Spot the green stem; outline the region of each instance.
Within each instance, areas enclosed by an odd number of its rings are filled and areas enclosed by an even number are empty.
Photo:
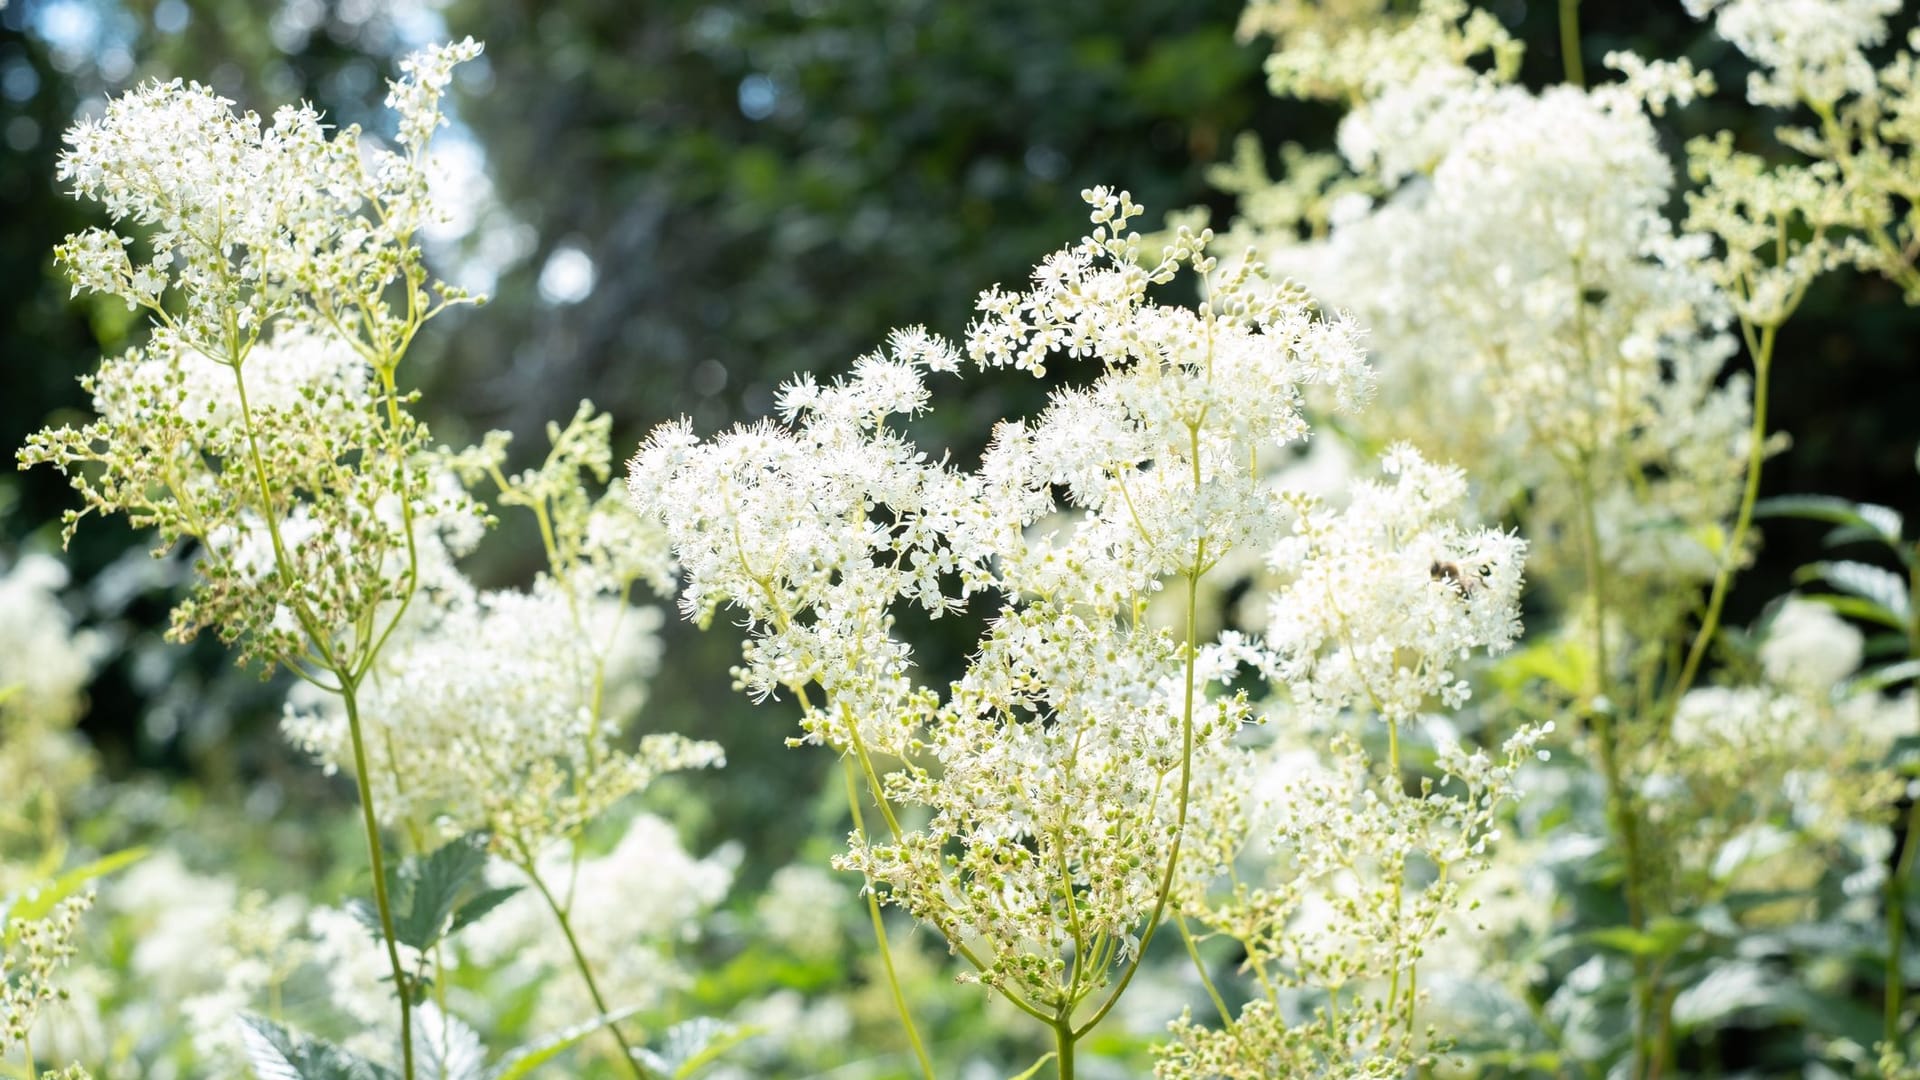
[[[1078,1037],[1074,1032],[1069,1021],[1064,1018],[1054,1025],[1056,1048],[1056,1059],[1059,1080],[1073,1080],[1075,1071],[1074,1058],[1074,1048]]]
[[[1584,87],[1585,83],[1578,17],[1579,0],[1560,0],[1559,7],[1560,37],[1566,80],[1570,84],[1577,87]]]
[[[1389,782],[1399,791],[1403,784],[1401,773],[1397,719],[1389,716]],[[1401,932],[1398,916],[1403,906],[1403,885],[1405,873],[1405,865],[1403,859],[1393,870],[1393,904],[1396,916],[1394,933],[1398,936]],[[1389,1011],[1398,1006],[1401,977],[1400,965],[1397,960],[1390,978],[1388,1001]]]
[[[610,1017],[610,1010],[598,986],[590,964],[573,930],[567,908],[559,903],[536,869],[536,863],[530,850],[523,842],[520,847],[522,858],[520,868],[532,882],[554,916],[569,947],[576,965],[598,1013],[604,1017]],[[651,1073],[636,1056],[633,1048],[615,1022],[610,1019],[605,1026],[621,1050],[621,1057],[636,1080],[650,1080]]]
[[[1771,361],[1778,329],[1775,324],[1762,328],[1754,354],[1755,371],[1754,400],[1749,437],[1745,484],[1734,527],[1721,558],[1709,599],[1708,607],[1674,686],[1669,692],[1663,718],[1669,720],[1678,707],[1680,699],[1691,686],[1716,632],[1738,558],[1751,526],[1765,451]]]
[[[1199,953],[1197,944],[1187,924],[1183,914],[1176,913],[1175,922],[1197,973],[1224,1026],[1230,1030],[1235,1026],[1234,1018],[1219,993],[1203,959]]]
[[[877,893],[869,876],[865,892],[872,926],[894,1003],[923,1075],[929,1080],[934,1080],[935,1072],[929,1056],[918,1033],[900,985],[890,949]],[[859,807],[858,790],[852,760],[842,756],[843,772],[851,816],[855,830],[864,838],[863,815]]]
[[[1643,875],[1637,820],[1618,759],[1618,735],[1614,725],[1615,706],[1606,696],[1610,663],[1606,639],[1605,571],[1601,557],[1592,476],[1592,460],[1590,454],[1579,463],[1578,478],[1587,584],[1592,604],[1593,636],[1593,671],[1588,712],[1600,754],[1609,819],[1625,850],[1623,892],[1630,926],[1637,931],[1644,930]],[[1633,962],[1634,1032],[1630,1076],[1641,1076],[1652,1009],[1652,986],[1645,958],[1635,955]]]
[[[386,879],[383,850],[377,822],[370,774],[358,708],[356,683],[344,682],[342,693],[361,796],[360,805],[372,872],[375,900],[396,991],[400,1004],[400,1039],[403,1062],[403,1076],[408,1080],[415,1076],[411,1032],[411,986],[400,958]]]
[[[1904,947],[1906,884],[1912,874],[1916,848],[1916,834],[1920,834],[1920,799],[1909,805],[1900,855],[1886,888],[1888,953],[1885,965],[1885,981],[1884,1036],[1889,1045],[1898,1046],[1903,1009],[1904,973],[1900,960]]]
[[[1176,874],[1190,803],[1194,734],[1193,706],[1196,678],[1197,592],[1206,546],[1202,539],[1194,566],[1187,575],[1185,654],[1185,701],[1183,706],[1181,779],[1175,833],[1155,904],[1145,923],[1140,942],[1120,980],[1092,1018],[1071,1033],[1076,1039],[1090,1032],[1114,1006],[1138,971],[1164,912]],[[1063,1057],[1063,1068],[1070,1071],[1071,1060]],[[1199,468],[1196,454],[1195,471]]]
[[[1910,803],[1898,857],[1885,887],[1887,954],[1885,959],[1883,1037],[1889,1047],[1897,1047],[1901,1031],[1904,991],[1904,972],[1901,958],[1904,950],[1906,889],[1915,862],[1916,835],[1920,833],[1920,799]],[[1920,604],[1910,603],[1908,638],[1910,658],[1920,659]],[[1909,568],[1909,597],[1920,597],[1920,558],[1916,558]]]
[[[1187,572],[1184,648],[1184,696],[1181,725],[1182,735],[1181,779],[1174,836],[1154,906],[1145,923],[1138,946],[1116,986],[1090,1020],[1070,1033],[1077,1039],[1091,1031],[1115,1005],[1137,973],[1159,925],[1172,889],[1181,851],[1190,804],[1194,739],[1194,707],[1197,667],[1197,599],[1199,579],[1207,568],[1207,539],[1203,536],[1196,544],[1194,560]],[[1192,489],[1197,502],[1203,484],[1199,420],[1188,423]],[[1208,366],[1211,371],[1211,340],[1209,336]],[[1062,1022],[1069,1022],[1069,1017],[1063,1015]]]

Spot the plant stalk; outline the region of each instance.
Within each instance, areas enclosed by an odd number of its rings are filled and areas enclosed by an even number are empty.
[[[348,720],[357,778],[360,788],[360,807],[371,867],[376,905],[400,1007],[400,1038],[404,1080],[412,1080],[415,1075],[412,1038],[411,986],[400,958],[387,884],[383,850],[378,827],[369,768],[358,708],[356,684],[348,681],[342,685],[342,697]]]
[[[930,1058],[918,1033],[899,982],[891,953],[877,894],[869,877],[865,893],[874,934],[895,1006],[922,1073],[926,1080],[934,1080],[935,1072]],[[865,833],[852,760],[842,755],[842,762],[849,807],[855,831],[864,837]]]
[[[569,947],[579,973],[600,1016],[611,1017],[609,1007],[599,988],[590,963],[577,939],[566,907],[560,904],[538,872],[531,852],[523,845],[521,849],[524,861],[520,867],[532,882],[552,913]],[[618,1045],[629,1072],[637,1080],[651,1080],[651,1073],[636,1056],[634,1049],[614,1021],[609,1018],[606,1027]]]
[[[1609,819],[1625,850],[1623,892],[1630,926],[1636,931],[1644,930],[1646,922],[1643,891],[1643,872],[1637,820],[1619,762],[1618,732],[1614,724],[1614,707],[1606,692],[1610,662],[1606,640],[1605,570],[1601,556],[1590,456],[1581,462],[1578,475],[1586,572],[1594,625],[1591,694],[1587,711],[1600,754]],[[1633,962],[1633,1046],[1629,1076],[1640,1077],[1648,1054],[1648,1030],[1651,1022],[1653,986],[1645,958],[1636,953]]]
[[[1691,686],[1716,632],[1735,569],[1734,563],[1751,527],[1765,453],[1771,360],[1778,327],[1770,324],[1762,329],[1754,354],[1755,371],[1753,412],[1750,430],[1745,484],[1733,531],[1729,537],[1710,594],[1708,607],[1674,686],[1670,689],[1663,719],[1670,721],[1682,697]]]
[[[1899,854],[1890,872],[1885,889],[1887,953],[1884,970],[1884,996],[1883,1039],[1889,1047],[1898,1048],[1904,1004],[1905,979],[1902,958],[1904,950],[1907,890],[1915,859],[1916,835],[1920,833],[1920,801],[1910,801],[1903,835],[1899,837]],[[1909,621],[1908,632],[1909,658],[1920,660],[1920,604],[1913,599],[1920,594],[1920,558],[1916,558],[1909,568]]]
[[[1559,28],[1566,82],[1576,87],[1585,87],[1585,82],[1578,16],[1580,0],[1559,0]]]

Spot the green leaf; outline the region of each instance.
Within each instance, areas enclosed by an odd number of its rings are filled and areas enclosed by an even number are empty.
[[[444,1012],[432,1002],[426,1002],[416,1014],[412,1031],[416,1074],[419,1080],[483,1080],[485,1073],[485,1051],[479,1035],[456,1017]]]
[[[1904,627],[1910,617],[1910,604],[1906,581],[1902,576],[1882,567],[1851,560],[1815,562],[1795,571],[1796,582],[1819,581],[1842,593],[1867,601],[1897,620],[1896,625]]]
[[[1493,1054],[1511,1057],[1551,1050],[1551,1042],[1541,1030],[1538,1020],[1511,990],[1490,979],[1462,977],[1442,972],[1422,981],[1422,988],[1432,993],[1430,1007],[1444,1029],[1456,1033],[1454,1047],[1480,1061]]]
[[[1877,1016],[1844,998],[1814,991],[1781,970],[1750,961],[1736,960],[1720,964],[1675,997],[1671,1014],[1679,1031],[1727,1026],[1732,1020],[1747,1023],[1758,1021],[1770,1028],[1801,1023],[1817,1032],[1870,1045],[1878,1035]]]
[[[146,857],[151,849],[141,846],[121,850],[62,873],[51,881],[18,896],[6,905],[0,915],[8,924],[5,940],[13,941],[12,923],[16,920],[33,920],[45,917],[58,903],[76,894],[90,881],[122,869]]]
[[[423,858],[408,858],[389,874],[389,898],[394,910],[394,936],[400,943],[421,950],[429,949],[449,931],[449,922],[463,894],[478,881],[486,863],[486,853],[477,836],[469,835],[451,841]],[[356,912],[363,922],[368,921],[365,910]],[[380,926],[376,916],[371,925]]]
[[[753,1029],[745,1028],[712,1017],[700,1017],[677,1024],[667,1030],[662,1037],[660,1049],[639,1048],[634,1051],[635,1058],[649,1068],[674,1080],[686,1080],[726,1051],[753,1034]]]
[[[1650,957],[1670,956],[1679,951],[1694,935],[1699,928],[1692,921],[1670,917],[1654,920],[1643,931],[1623,926],[1602,928],[1590,931],[1583,936],[1591,944],[1630,955]]]
[[[1009,1080],[1031,1080],[1050,1061],[1057,1056],[1057,1052],[1049,1051],[1037,1060],[1031,1067],[1014,1077]]]
[[[520,1080],[534,1070],[569,1049],[590,1034],[633,1015],[641,1010],[637,1007],[629,1007],[599,1016],[550,1034],[509,1052],[487,1076],[485,1080]]]
[[[378,910],[373,902],[362,898],[351,898],[344,903],[343,908],[366,928],[376,941],[383,940],[383,930]]]
[[[451,935],[482,918],[506,900],[521,891],[522,887],[518,885],[484,889],[458,906],[446,933]]]
[[[1840,692],[1841,696],[1851,696],[1858,693],[1879,691],[1920,677],[1920,659],[1909,659],[1875,668],[1845,682]]]
[[[1878,604],[1855,597],[1826,594],[1806,594],[1804,599],[1822,604],[1842,615],[1887,626],[1905,632],[1908,628],[1898,614]]]
[[[1754,506],[1755,517],[1791,517],[1828,522],[1843,527],[1835,531],[1857,534],[1858,538],[1871,538],[1898,549],[1901,543],[1903,520],[1898,512],[1879,504],[1856,503],[1836,497],[1812,495],[1789,495],[1760,500]]]
[[[244,1014],[241,1018],[243,1047],[258,1080],[399,1080],[393,1071],[318,1039],[296,1033],[258,1016]]]
[[[1497,662],[1491,672],[1494,681],[1504,689],[1514,690],[1540,678],[1569,694],[1578,694],[1587,685],[1592,659],[1582,644],[1566,639],[1550,639],[1521,649]]]

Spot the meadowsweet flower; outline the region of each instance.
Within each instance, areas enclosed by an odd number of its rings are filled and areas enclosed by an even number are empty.
[[[847,909],[848,889],[824,868],[794,863],[775,871],[755,908],[758,932],[773,942],[806,958],[828,958],[837,956],[846,943],[841,916]]]
[[[62,900],[41,918],[12,920],[7,927],[7,946],[0,953],[0,1056],[7,1056],[27,1041],[42,1008],[65,998],[65,991],[55,983],[55,974],[67,965],[76,952],[74,943],[81,915],[92,905],[91,893]]]
[[[1790,595],[1769,622],[1757,654],[1769,679],[1783,686],[1799,689],[1815,697],[1832,690],[1835,685],[1858,669],[1864,652],[1864,635],[1825,605]]]
[[[1522,546],[1505,534],[1471,532],[1445,520],[1460,509],[1465,482],[1405,450],[1388,458],[1399,488],[1361,486],[1342,513],[1274,488],[1269,466],[1307,438],[1306,396],[1357,410],[1373,383],[1351,320],[1317,316],[1295,290],[1267,286],[1255,262],[1224,269],[1204,251],[1212,235],[1175,229],[1157,258],[1128,224],[1140,211],[1124,193],[1090,191],[1090,235],[1040,262],[1026,289],[987,289],[962,347],[896,340],[829,388],[801,378],[782,392],[782,424],[756,423],[702,442],[684,422],[659,428],[629,465],[634,503],[666,530],[686,577],[681,608],[704,623],[724,605],[743,612],[750,634],[737,682],[757,697],[798,697],[806,738],[845,753],[852,776],[863,776],[886,824],[855,831],[836,865],[861,873],[877,895],[938,929],[979,980],[1023,1005],[1065,1016],[1132,972],[1169,902],[1223,873],[1244,840],[1248,759],[1233,737],[1254,719],[1248,694],[1231,688],[1247,673],[1292,682],[1303,711],[1335,711],[1360,692],[1346,659],[1316,666],[1323,641],[1290,628],[1327,619],[1342,599],[1323,595],[1332,576],[1354,588],[1356,631],[1419,673],[1393,688],[1396,724],[1433,697],[1455,704],[1465,695],[1452,667],[1465,652],[1511,640]],[[927,407],[925,379],[962,353],[978,365],[1044,374],[1059,363],[1093,368],[1075,387],[1055,390],[1038,416],[1001,422],[975,470],[931,462],[885,423]],[[1275,604],[1289,627],[1262,638],[1199,630],[1201,583],[1226,563],[1267,551],[1299,588]],[[908,604],[952,616],[983,595],[997,604],[965,672],[943,691],[915,683],[908,646],[893,636],[893,610]],[[1208,298],[1195,309],[1159,303],[1152,290],[1188,273],[1205,277]],[[1475,792],[1492,786],[1472,751],[1447,752],[1445,766]],[[1485,805],[1467,800],[1405,811],[1483,824]],[[1451,584],[1434,578],[1441,558],[1471,565]],[[1172,620],[1147,617],[1170,593],[1185,600]],[[1393,681],[1391,663],[1356,676]]]
[[[568,834],[662,771],[717,761],[717,748],[668,735],[647,736],[634,756],[615,751],[614,741],[640,702],[639,690],[657,655],[649,613],[600,597],[576,598],[548,581],[530,591],[480,592],[464,602],[433,609],[431,624],[407,627],[371,675],[362,697],[375,765],[371,773],[377,804],[390,820],[435,820],[450,834],[491,829],[532,839]],[[289,738],[332,768],[353,767],[346,713],[331,697],[296,689],[284,723]],[[602,706],[610,698],[623,704],[611,715]]]
[[[69,577],[63,564],[50,556],[29,553],[0,568],[0,610],[8,613],[0,628],[0,773],[14,778],[12,791],[0,813],[0,856],[0,895],[31,886],[48,831],[58,829],[65,807],[95,773],[92,750],[74,728],[85,706],[84,691],[107,644],[95,631],[79,629],[59,596]]]
[[[1560,86],[1535,94],[1511,83],[1505,71],[1468,67],[1466,58],[1505,40],[1453,4],[1428,3],[1413,22],[1314,44],[1291,42],[1273,61],[1274,72],[1318,71],[1314,79],[1275,76],[1277,90],[1350,101],[1338,138],[1347,167],[1374,188],[1304,243],[1293,222],[1240,223],[1229,242],[1253,244],[1272,264],[1294,272],[1315,295],[1356,313],[1382,376],[1382,407],[1359,416],[1359,425],[1379,440],[1406,439],[1436,459],[1470,464],[1487,510],[1527,491],[1530,528],[1579,532],[1583,483],[1593,483],[1606,566],[1649,579],[1710,577],[1718,564],[1708,540],[1739,498],[1741,460],[1725,453],[1729,441],[1744,438],[1750,387],[1719,377],[1734,343],[1723,331],[1732,309],[1714,277],[1700,269],[1706,242],[1673,233],[1662,211],[1673,195],[1674,175],[1641,108],[1648,99],[1700,85],[1681,69],[1651,68],[1633,58],[1615,58],[1636,80],[1586,91]],[[1540,551],[1537,568],[1550,584],[1562,580],[1559,550]],[[1375,58],[1393,58],[1385,75],[1373,75]]]
[[[20,454],[23,465],[50,464],[66,474],[85,506],[67,515],[68,534],[87,512],[116,513],[197,555],[195,588],[172,614],[175,639],[214,629],[243,659],[286,668],[302,680],[286,711],[286,733],[330,769],[357,772],[381,935],[349,947],[324,915],[313,928],[338,973],[337,1002],[360,1022],[372,1057],[386,1059],[398,1034],[406,1075],[414,1076],[415,1036],[455,1030],[435,1008],[411,1023],[426,973],[420,930],[395,930],[380,824],[489,834],[495,849],[534,873],[534,858],[667,770],[717,764],[719,748],[666,734],[621,743],[654,659],[651,615],[629,604],[635,583],[667,581],[669,560],[660,537],[603,490],[610,478],[609,420],[584,403],[570,422],[550,427],[551,451],[540,465],[508,477],[504,434],[463,450],[434,446],[396,375],[410,345],[430,317],[474,298],[427,273],[419,239],[440,221],[430,146],[456,66],[480,53],[471,39],[410,54],[386,98],[398,121],[391,146],[349,127],[332,132],[309,106],[280,108],[268,122],[197,84],[150,83],[71,129],[59,174],[113,222],[74,236],[56,252],[76,291],[114,295],[150,317],[149,338],[85,379],[98,418],[34,435]],[[527,591],[480,591],[458,569],[492,520],[471,492],[485,485],[539,520],[548,569]],[[272,958],[228,940],[225,980],[196,988],[183,1005],[208,1060],[234,1052],[233,1032],[217,1021],[279,976]],[[197,954],[167,967],[172,976],[221,954],[214,925],[170,937]],[[226,898],[193,911],[222,927],[234,904]],[[385,986],[359,969],[367,955],[386,956]],[[375,1030],[375,1015],[393,1015],[399,1031]]]
[[[1892,725],[1882,721],[1890,704],[1871,691],[1836,709],[1828,691],[1803,681],[1783,690],[1762,686],[1703,687],[1689,692],[1678,705],[1669,742],[1646,751],[1635,767],[1643,776],[1646,820],[1674,855],[1671,871],[1681,895],[1711,895],[1734,887],[1762,890],[1811,886],[1809,865],[1877,866],[1861,844],[1860,827],[1878,825],[1897,798],[1903,782],[1880,768],[1895,736],[1910,729],[1912,701],[1903,703]]]
[[[1686,107],[1696,99],[1712,95],[1718,89],[1711,72],[1695,70],[1687,58],[1672,61],[1647,59],[1630,52],[1617,50],[1608,53],[1603,60],[1606,66],[1621,73],[1624,78],[1623,87],[1628,94],[1643,102],[1652,116],[1663,116],[1669,104]]]
[[[1849,94],[1870,93],[1875,87],[1875,69],[1863,53],[1886,39],[1886,20],[1901,9],[1897,0],[1685,0],[1688,11],[1698,19],[1712,15],[1717,33],[1753,60],[1758,69],[1749,75],[1747,94],[1754,105],[1787,109],[1805,100],[1830,107]]]
[[[60,728],[78,719],[84,704],[84,691],[105,646],[97,633],[79,629],[58,596],[70,578],[62,562],[44,554],[26,554],[14,561],[0,578],[0,608],[10,615],[0,627],[0,699],[0,708],[22,721]]]
[[[412,237],[431,213],[424,199],[428,157],[423,135],[438,126],[448,67],[479,52],[470,41],[411,57],[392,97],[401,110],[402,153],[363,144],[356,126],[331,134],[311,108],[283,108],[267,123],[199,84],[149,83],[109,103],[104,113],[73,127],[59,169],[77,196],[100,203],[115,225],[74,236],[58,253],[76,288],[119,297],[152,317],[151,339],[83,379],[100,416],[89,424],[39,432],[19,454],[24,465],[49,463],[67,474],[86,507],[67,514],[68,534],[84,513],[124,513],[136,527],[155,527],[163,545],[197,541],[204,553],[196,590],[174,613],[174,633],[184,639],[213,626],[247,658],[339,672],[364,665],[418,582],[418,551],[475,514],[466,499],[436,497],[425,429],[407,414],[393,374],[409,341],[425,319],[468,296],[430,281]],[[143,230],[139,244],[116,229]]]
[[[1309,498],[1296,498],[1294,530],[1275,545],[1268,559],[1280,582],[1264,635],[1275,683],[1288,687],[1295,705],[1305,711],[1331,712],[1357,706],[1398,724],[1411,721],[1436,697],[1455,709],[1465,702],[1467,687],[1455,665],[1477,650],[1504,651],[1518,634],[1517,606],[1525,544],[1513,535],[1491,530],[1467,531],[1456,523],[1467,494],[1465,476],[1459,470],[1436,467],[1405,445],[1391,449],[1382,464],[1389,481],[1357,484],[1345,509],[1335,512]]]

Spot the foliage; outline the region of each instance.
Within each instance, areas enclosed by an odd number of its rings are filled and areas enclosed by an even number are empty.
[[[1632,6],[1258,1],[1233,15],[1159,3],[1092,12],[868,3],[667,5],[642,17],[584,4],[447,8],[496,42],[418,46],[443,17],[290,7],[271,18],[173,1],[86,24],[0,6],[27,38],[0,40],[7,191],[61,182],[103,216],[9,215],[32,254],[7,332],[64,354],[99,340],[107,358],[21,450],[26,527],[47,516],[50,471],[79,496],[64,524],[79,582],[33,539],[0,562],[0,771],[23,780],[0,814],[0,1070],[43,1074],[387,1077],[916,1075],[1401,1076],[1916,1075],[1913,780],[1920,755],[1920,557],[1898,494],[1866,496],[1802,409],[1842,344],[1897,341],[1920,289],[1919,34],[1894,0],[1692,0],[1631,35]],[[128,773],[113,727],[191,711],[200,783]],[[919,328],[1058,242],[1059,184],[1086,178],[1090,228],[1014,285],[986,288],[963,335]],[[702,662],[733,646],[684,635],[635,595],[641,585],[743,632],[730,680]],[[158,570],[136,571],[81,518],[119,514],[157,538]],[[76,113],[67,96],[132,72],[132,42],[165,75]],[[1203,175],[1218,190],[1153,232],[1115,178],[1175,206]],[[615,484],[615,449],[671,403],[694,415],[658,426]],[[282,742],[224,737],[225,716],[275,710]],[[335,106],[238,112],[232,100],[290,99],[307,79]],[[229,652],[268,684],[242,693],[198,667]],[[141,638],[164,598],[175,642],[214,637],[190,654]],[[58,234],[70,307],[46,296],[43,252]],[[1304,116],[1276,154],[1240,128]],[[800,726],[781,760],[763,716],[789,707]],[[547,437],[524,463],[493,423]],[[1270,101],[1239,92],[1264,51]],[[20,384],[37,428],[45,364]],[[399,66],[381,112],[372,58]],[[190,61],[219,87],[166,79]],[[451,321],[487,287],[504,302]],[[159,706],[120,710],[124,682]]]

